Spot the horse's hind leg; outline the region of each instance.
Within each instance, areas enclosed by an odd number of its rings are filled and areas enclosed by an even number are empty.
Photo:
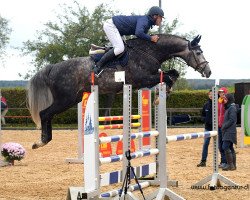
[[[45,145],[52,140],[52,127],[51,123],[54,116],[55,115],[61,113],[76,104],[73,102],[62,101],[60,102],[53,102],[53,104],[44,110],[41,111],[40,114],[42,131],[41,136],[41,141],[37,143],[34,143],[32,147],[34,149],[36,149]]]
[[[32,149],[35,149],[41,147],[45,145],[52,140],[52,127],[51,122],[54,115],[53,113],[50,113],[51,108],[53,104],[51,106],[44,110],[43,110],[40,112],[41,124],[42,131],[41,136],[41,142],[35,143],[33,144]]]

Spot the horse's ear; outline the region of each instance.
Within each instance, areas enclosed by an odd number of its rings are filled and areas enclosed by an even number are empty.
[[[201,37],[201,35],[197,35],[191,42],[191,46],[197,46],[200,41]]]
[[[197,38],[197,45],[200,41],[201,37],[201,35],[198,35]]]

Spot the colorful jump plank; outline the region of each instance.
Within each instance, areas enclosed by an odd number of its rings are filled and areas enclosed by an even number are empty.
[[[101,130],[108,129],[122,129],[123,128],[123,124],[116,124],[112,125],[99,125],[99,129]],[[139,123],[131,123],[131,127],[140,127],[141,124]]]
[[[108,116],[104,117],[99,117],[99,120],[100,122],[105,121],[114,121],[123,120],[123,116]],[[139,119],[142,117],[139,115],[133,115],[132,114],[131,119]]]

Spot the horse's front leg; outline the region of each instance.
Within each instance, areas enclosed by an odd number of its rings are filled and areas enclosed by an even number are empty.
[[[159,83],[160,83],[160,74],[154,74],[156,75],[142,76],[137,76],[135,80],[137,84],[140,83],[140,88],[145,88],[143,87],[151,88],[155,86]],[[165,74],[163,76],[163,82],[165,82],[167,86],[167,93],[169,89],[170,90],[173,84],[172,78],[169,75]]]

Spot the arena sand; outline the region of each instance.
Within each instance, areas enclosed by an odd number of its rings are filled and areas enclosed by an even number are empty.
[[[66,198],[68,187],[73,186],[83,186],[83,166],[80,164],[66,164],[65,158],[73,158],[77,157],[77,130],[62,130],[53,132],[53,140],[48,145],[36,150],[31,149],[32,143],[40,139],[40,131],[34,130],[28,131],[2,130],[2,142],[17,142],[24,146],[27,152],[25,159],[15,162],[14,166],[0,167],[0,200],[61,200]],[[229,199],[250,200],[250,148],[237,148],[237,170],[227,172],[220,170],[221,174],[237,183],[241,186],[248,186],[248,188],[239,190],[233,189],[229,190],[221,189],[210,191],[205,184],[205,189],[191,189],[191,185],[212,173],[212,143],[210,143],[207,167],[201,168],[195,167],[200,162],[203,139],[198,139],[194,140],[184,141],[170,143],[167,148],[169,178],[172,180],[178,180],[179,186],[169,188],[186,199],[194,200]],[[203,131],[203,129],[180,128],[172,128],[167,130],[169,135],[197,132]],[[119,162],[114,164],[101,166],[101,173],[105,172],[118,170],[121,165]],[[154,161],[153,157],[148,157],[145,159],[137,159],[132,162],[132,166]],[[103,191],[112,190],[122,185],[120,184],[102,188]],[[152,193],[156,188],[152,187],[143,190],[145,195]],[[121,130],[104,131],[110,135],[120,134]],[[141,199],[140,193],[134,193]]]

